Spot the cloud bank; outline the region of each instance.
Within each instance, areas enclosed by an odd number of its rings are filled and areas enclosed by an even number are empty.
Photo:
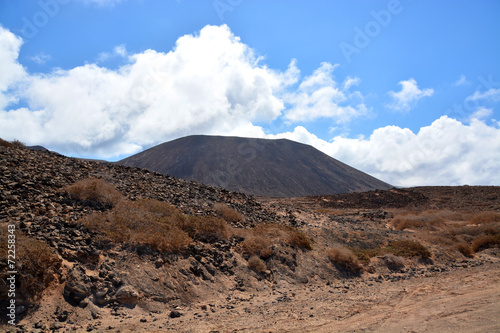
[[[408,129],[392,126],[378,128],[367,138],[334,137],[329,142],[319,138],[305,128],[307,122],[326,118],[330,123],[345,124],[372,111],[365,103],[363,94],[356,89],[362,80],[350,76],[339,82],[334,76],[335,65],[324,63],[310,75],[302,78],[293,59],[285,72],[267,68],[259,56],[230,31],[227,26],[205,26],[198,34],[180,36],[171,52],[164,53],[151,50],[129,55],[124,45],[116,46],[111,53],[102,53],[97,61],[105,61],[108,57],[119,56],[129,60],[125,66],[112,70],[93,63],[66,70],[56,70],[46,74],[28,73],[18,61],[22,40],[0,25],[0,135],[4,140],[18,139],[29,144],[40,144],[65,154],[109,158],[132,154],[155,144],[192,134],[232,135],[254,137],[284,137],[312,145],[333,157],[395,185],[405,186],[451,184],[500,184],[500,125],[489,126],[482,120],[492,112],[485,107],[469,118],[466,124],[445,116],[414,133]],[[420,99],[433,94],[433,89],[419,89],[414,78],[401,82],[401,92],[390,92],[395,110],[411,109]],[[260,125],[281,121],[296,125],[294,131],[273,135],[267,134]],[[493,90],[470,96],[475,100],[496,100],[499,92]]]
[[[443,116],[429,125],[420,129],[418,133],[414,133],[409,129],[396,126],[387,126],[374,130],[369,138],[354,138],[336,137],[330,142],[322,140],[310,133],[303,127],[299,126],[292,132],[279,134],[273,137],[285,138],[313,145],[325,153],[364,171],[391,184],[400,186],[433,185],[454,185],[471,184],[494,185],[500,184],[500,128],[489,126],[477,119],[472,119],[470,124],[464,124],[447,116]]]

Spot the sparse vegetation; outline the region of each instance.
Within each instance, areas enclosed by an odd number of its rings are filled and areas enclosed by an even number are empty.
[[[496,212],[480,212],[470,219],[470,224],[473,225],[478,225],[491,224],[500,222],[500,213]]]
[[[222,203],[215,203],[214,206],[215,211],[219,214],[219,216],[229,222],[236,222],[240,221],[243,222],[244,220],[244,216],[240,213],[234,209]]]
[[[26,147],[26,144],[23,142],[19,140],[15,139],[10,142],[13,146],[17,147],[21,147],[22,148]]]
[[[500,234],[496,234],[494,235],[488,235],[479,237],[475,239],[472,243],[471,247],[474,252],[478,252],[485,249],[500,246]]]
[[[104,232],[112,241],[134,244],[144,244],[161,251],[177,252],[191,243],[193,239],[209,242],[227,238],[231,235],[231,229],[224,220],[212,217],[192,216],[187,216],[174,207],[167,203],[151,199],[145,199],[134,201],[121,200],[111,211],[94,213],[81,219],[80,222],[91,229]]]
[[[244,241],[241,244],[241,248],[243,253],[249,256],[255,255],[265,259],[271,257],[273,253],[272,246],[277,244],[282,245],[286,245],[307,250],[312,250],[312,244],[309,238],[302,232],[294,228],[288,226],[277,224],[262,223],[248,231]]]
[[[253,270],[258,273],[261,273],[268,269],[265,263],[262,259],[257,256],[251,256],[248,260],[248,266]]]
[[[21,299],[31,302],[36,302],[42,293],[56,277],[59,272],[61,261],[52,248],[43,242],[26,236],[19,231],[16,234],[16,270],[22,273],[17,276],[17,287],[16,291]],[[5,238],[0,243],[0,254],[2,258],[7,258],[7,242]],[[7,225],[0,225],[1,235],[6,237],[7,233]],[[1,270],[4,274],[9,269],[2,269]],[[6,277],[2,275],[2,281]]]
[[[429,258],[433,255],[428,248],[423,245],[419,242],[414,240],[396,240],[391,242],[390,242],[386,249],[389,252],[397,256],[406,257],[415,257],[419,256],[424,259]]]
[[[386,254],[383,258],[383,260],[386,266],[391,270],[399,270],[405,267],[405,263],[403,258],[394,255],[394,254],[388,253],[390,254]]]
[[[313,250],[312,242],[311,242],[310,238],[306,236],[303,232],[292,228],[290,228],[289,235],[289,242],[292,246],[300,248],[306,250]]]
[[[12,144],[9,142],[0,138],[0,146],[8,148],[6,147],[12,147]]]
[[[344,247],[337,246],[326,249],[326,253],[329,259],[339,268],[349,274],[353,273],[358,274],[362,271],[362,266],[357,257],[352,251]]]
[[[474,256],[474,252],[471,248],[467,243],[460,243],[456,244],[456,249],[462,254],[466,257],[471,258]]]
[[[416,213],[402,214],[394,217],[391,223],[396,230],[413,229],[418,229],[435,230],[442,225],[443,225],[444,221],[442,217],[428,212],[421,213]]]
[[[402,230],[407,228],[418,229],[415,234],[416,238],[424,240],[433,244],[438,244],[443,248],[448,250],[457,251],[467,257],[473,257],[474,253],[488,248],[497,246],[500,235],[500,213],[491,211],[474,212],[460,211],[436,210],[431,210],[419,213],[413,212],[401,212],[390,222],[396,230]]]
[[[381,248],[367,249],[363,249],[356,247],[352,247],[348,249],[350,249],[362,263],[366,264],[370,262],[371,258],[382,254],[382,252],[383,252]]]
[[[77,182],[62,189],[62,191],[68,193],[71,199],[83,201],[86,205],[97,206],[106,206],[111,207],[123,199],[122,194],[111,184],[102,179],[92,178],[88,178]]]

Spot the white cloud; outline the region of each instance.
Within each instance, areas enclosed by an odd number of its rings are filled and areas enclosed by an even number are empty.
[[[320,118],[330,118],[339,123],[345,123],[353,118],[366,114],[368,110],[364,103],[362,94],[359,91],[349,92],[350,87],[359,83],[359,78],[352,78],[348,77],[340,89],[333,77],[333,71],[337,65],[335,66],[325,62],[309,76],[302,81],[295,92],[285,95],[284,100],[292,106],[286,113],[285,118],[290,121],[294,122],[305,121],[311,121]]]
[[[489,88],[491,89],[484,91],[486,92],[475,91],[473,95],[466,97],[466,101],[472,100],[471,101],[483,100],[496,101],[500,100],[500,88]]]
[[[17,61],[19,53],[22,43],[22,39],[14,35],[14,34],[0,26],[0,103],[0,111],[10,103],[16,102],[18,98],[17,94],[11,92],[7,94],[7,90],[12,90],[18,84],[25,79],[26,73],[24,69]]]
[[[466,125],[454,119],[444,116],[434,121],[430,126],[422,127],[417,134],[408,129],[395,126],[388,126],[376,129],[369,138],[354,138],[336,137],[330,142],[325,141],[310,133],[303,126],[297,126],[294,131],[269,137],[282,137],[308,144],[343,162],[366,172],[389,183],[400,186],[435,185],[459,185],[463,184],[494,185],[500,185],[500,128],[488,125],[477,119],[472,119],[470,124]]]
[[[465,85],[471,83],[466,79],[465,75],[461,74],[463,75],[460,75],[459,79],[456,81],[454,83],[455,86],[460,86]]]
[[[43,53],[38,54],[34,56],[30,57],[30,61],[31,60],[38,64],[42,65],[46,63],[47,61],[51,60],[52,57],[51,56],[47,54],[42,52]]]
[[[408,111],[412,109],[417,104],[420,99],[427,96],[431,96],[434,92],[434,90],[429,88],[422,90],[418,88],[416,80],[412,78],[408,80],[398,82],[402,87],[401,91],[397,92],[391,91],[388,92],[389,96],[393,99],[392,103],[388,104],[387,107],[397,111]]]
[[[490,108],[480,107],[470,116],[470,120],[475,119],[483,119],[488,117],[492,115],[493,113],[493,109]]]
[[[271,121],[280,115],[284,107],[283,101],[277,97],[284,86],[296,80],[296,68],[293,62],[285,73],[276,72],[260,64],[253,51],[232,34],[227,26],[207,26],[196,35],[187,35],[179,38],[174,49],[166,54],[150,50],[129,56],[130,63],[114,71],[94,64],[89,64],[68,70],[57,70],[50,74],[26,76],[22,67],[16,62],[21,40],[4,29],[0,35],[2,75],[0,85],[4,102],[0,111],[0,136],[6,139],[17,138],[29,144],[42,144],[66,154],[97,155],[107,158],[135,152],[144,147],[189,134],[201,133],[252,136],[264,136],[262,127],[252,125],[256,121]],[[13,84],[23,78],[23,86],[14,92],[24,98],[30,108],[7,109],[7,104],[14,102]],[[114,49],[114,54],[126,54],[125,48],[119,47]]]
[[[129,55],[127,51],[125,45],[121,44],[123,45],[116,46],[113,50],[112,52],[101,52],[98,56],[96,61],[101,63],[106,61],[112,58],[120,57],[125,58]]]

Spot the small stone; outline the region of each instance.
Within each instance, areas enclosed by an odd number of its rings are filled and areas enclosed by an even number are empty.
[[[178,311],[174,310],[170,312],[169,317],[172,318],[177,318],[183,316],[181,315],[183,314]]]

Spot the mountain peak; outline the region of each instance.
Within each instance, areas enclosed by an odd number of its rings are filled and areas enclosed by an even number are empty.
[[[354,192],[378,189],[388,189],[392,186],[347,165],[319,151],[311,146],[286,139],[269,139],[200,135],[192,135],[158,145],[118,162],[123,165],[143,168],[180,178],[254,195],[280,197],[292,197]]]

